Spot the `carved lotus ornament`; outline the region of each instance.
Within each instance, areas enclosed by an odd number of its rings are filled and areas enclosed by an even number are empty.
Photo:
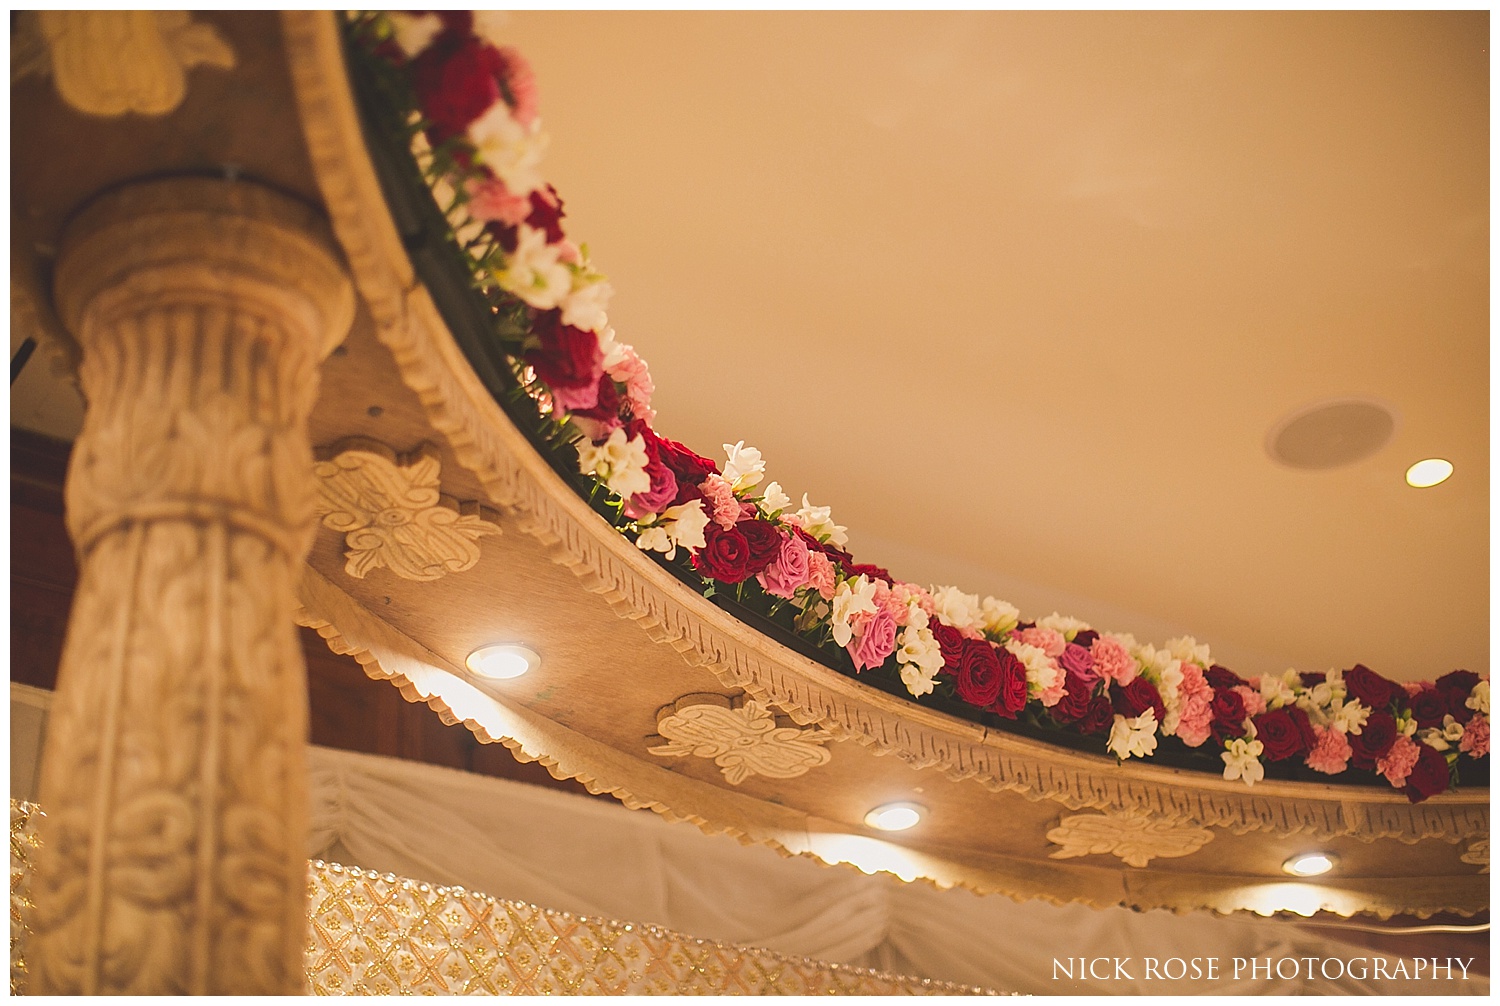
[[[1049,854],[1049,858],[1066,859],[1096,854],[1113,854],[1131,867],[1144,868],[1153,858],[1177,858],[1195,853],[1213,838],[1213,833],[1205,829],[1166,821],[1139,814],[1079,814],[1062,817],[1057,826],[1047,832],[1047,839],[1060,847]]]
[[[179,106],[187,92],[187,70],[202,64],[228,69],[235,65],[235,52],[211,24],[195,22],[187,11],[66,11],[48,10],[25,15],[13,39],[13,79],[27,72],[51,72],[60,97],[77,110],[92,115],[117,116],[132,112],[149,115],[165,115]]]
[[[729,784],[738,785],[753,774],[778,779],[793,778],[828,762],[832,755],[824,746],[833,736],[818,728],[803,728],[781,724],[767,707],[754,699],[733,699],[715,694],[696,694],[684,696],[658,711],[658,735],[647,738],[649,753],[664,757],[690,756],[712,760],[722,771]]]
[[[357,578],[383,566],[406,580],[429,581],[473,567],[480,559],[479,537],[500,532],[499,526],[478,503],[461,503],[439,491],[440,463],[435,452],[427,444],[405,459],[378,441],[356,439],[341,442],[331,458],[315,465],[319,496],[316,509],[326,527],[345,534],[346,573]]]

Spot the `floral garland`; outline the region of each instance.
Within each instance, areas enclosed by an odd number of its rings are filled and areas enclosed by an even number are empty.
[[[1252,785],[1265,777],[1265,762],[1298,765],[1334,777],[1352,769],[1376,773],[1416,802],[1457,785],[1459,755],[1479,760],[1488,754],[1489,688],[1488,676],[1457,670],[1429,683],[1400,685],[1364,668],[1245,679],[1214,663],[1207,647],[1186,636],[1157,647],[1056,614],[1025,622],[1013,605],[948,586],[927,588],[898,580],[881,567],[854,562],[844,528],[804,495],[797,507],[776,481],[764,485],[765,463],[755,448],[727,444],[723,466],[654,431],[653,383],[642,357],[617,339],[605,312],[612,288],[564,232],[562,201],[538,171],[548,137],[540,129],[537,88],[530,66],[516,50],[496,43],[499,20],[482,11],[351,14],[351,38],[384,77],[386,95],[404,116],[410,147],[491,310],[516,380],[549,428],[549,441],[577,455],[577,471],[590,480],[592,497],[639,548],[692,573],[706,596],[731,593],[819,648],[828,663],[900,683],[913,699],[945,700],[972,718],[1010,720],[1102,740],[1118,759],[1151,757],[1163,737],[1220,755],[1224,778]]]

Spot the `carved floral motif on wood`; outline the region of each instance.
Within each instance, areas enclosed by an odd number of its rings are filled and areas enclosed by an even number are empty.
[[[12,80],[31,72],[52,73],[59,96],[75,109],[91,115],[116,116],[133,113],[164,116],[179,107],[187,92],[187,71],[201,65],[232,69],[236,61],[234,51],[211,24],[195,21],[187,11],[50,11],[22,12],[12,39]]]
[[[1461,862],[1481,866],[1480,873],[1489,873],[1489,840],[1487,836],[1476,840],[1471,843],[1460,857]]]
[[[781,780],[798,776],[831,760],[831,753],[823,746],[833,737],[821,729],[780,725],[768,707],[753,699],[733,699],[715,694],[696,694],[684,696],[658,711],[658,735],[647,738],[649,753],[664,757],[692,756],[711,760],[720,768],[729,784],[738,785],[753,774]]]
[[[1047,832],[1047,839],[1060,847],[1048,855],[1050,859],[1066,859],[1096,854],[1113,854],[1131,867],[1144,868],[1153,858],[1177,858],[1195,853],[1213,838],[1212,831],[1135,814],[1079,814],[1062,817],[1057,826]]]
[[[357,578],[383,566],[406,580],[429,581],[473,567],[480,558],[479,537],[500,532],[500,526],[476,503],[462,503],[439,492],[440,464],[435,451],[426,444],[404,459],[382,443],[364,439],[350,439],[335,446],[333,456],[314,465],[319,488],[318,513],[326,527],[345,534],[346,573]]]

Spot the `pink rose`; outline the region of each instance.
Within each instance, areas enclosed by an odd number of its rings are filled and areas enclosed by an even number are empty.
[[[635,494],[626,501],[623,508],[624,515],[635,520],[650,514],[660,513],[669,507],[677,495],[678,487],[674,474],[657,457],[651,457],[645,470],[650,478],[650,486],[647,491]]]
[[[1477,759],[1486,756],[1488,752],[1488,739],[1489,731],[1488,716],[1476,715],[1469,720],[1465,727],[1464,733],[1459,742],[1459,750]]]
[[[1405,736],[1397,736],[1389,751],[1376,761],[1376,769],[1396,788],[1402,788],[1405,784],[1407,777],[1415,766],[1420,754],[1417,744]]]
[[[1042,649],[1049,657],[1056,659],[1062,655],[1067,644],[1063,635],[1055,630],[1034,627],[1018,631],[1014,636],[1021,642]]]
[[[1315,727],[1314,732],[1318,740],[1305,759],[1306,765],[1316,771],[1332,775],[1342,773],[1347,767],[1348,761],[1352,754],[1352,749],[1344,732],[1331,727]]]
[[[896,631],[895,623],[886,612],[881,611],[868,618],[861,632],[850,642],[847,648],[857,671],[870,667],[880,667],[895,649]]]
[[[822,552],[814,552],[809,549],[809,562],[808,585],[814,588],[824,600],[831,600],[836,590],[837,574],[832,562]]]
[[[1138,666],[1123,645],[1108,637],[1101,636],[1091,644],[1090,653],[1093,659],[1094,669],[1105,679],[1121,686],[1128,686],[1138,675]]]
[[[798,589],[808,584],[810,575],[810,550],[796,535],[786,535],[776,557],[768,568],[757,576],[757,581],[768,593],[785,598],[792,598]]]

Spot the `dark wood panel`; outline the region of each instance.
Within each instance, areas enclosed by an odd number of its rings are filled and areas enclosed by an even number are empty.
[[[300,638],[308,669],[310,743],[341,749],[413,760],[590,795],[578,783],[557,781],[538,765],[520,763],[501,745],[480,745],[463,725],[447,726],[426,706],[406,702],[394,686],[369,678],[355,659],[332,652],[314,631],[301,629]],[[69,612],[78,571],[64,521],[63,483],[71,444],[12,428],[11,591],[11,680],[42,688],[54,689]]]

